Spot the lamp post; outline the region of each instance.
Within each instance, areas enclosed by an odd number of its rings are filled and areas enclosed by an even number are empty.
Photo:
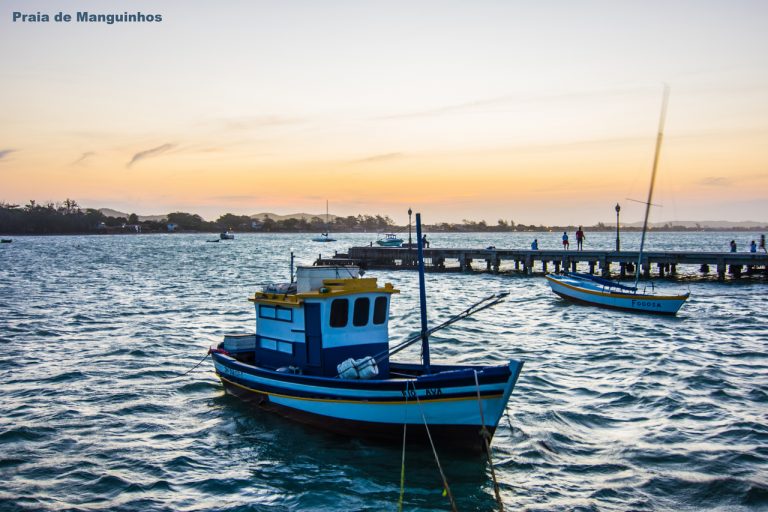
[[[621,207],[617,202],[615,208],[617,220],[616,223],[616,251],[619,252],[620,250],[620,236],[619,215]]]
[[[410,208],[408,209],[409,221],[409,249],[413,248],[412,247],[411,227],[412,226],[411,219],[412,213],[412,209]]]

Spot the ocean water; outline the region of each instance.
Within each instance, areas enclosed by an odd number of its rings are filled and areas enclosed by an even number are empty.
[[[208,511],[253,510],[396,510],[400,491],[401,449],[324,433],[253,409],[224,393],[208,361],[184,376],[225,333],[253,331],[255,315],[247,297],[265,283],[288,280],[291,247],[299,264],[376,239],[374,234],[338,234],[339,242],[315,245],[307,234],[239,235],[233,242],[205,243],[212,235],[18,237],[0,249],[0,510]],[[500,363],[513,358],[527,361],[493,442],[493,461],[507,510],[768,510],[768,282],[762,276],[725,281],[692,279],[697,269],[681,269],[681,279],[660,283],[666,288],[690,289],[692,296],[675,319],[601,310],[569,304],[553,295],[542,277],[481,274],[428,274],[429,321],[436,323],[492,292],[511,291],[508,301],[438,333],[432,339],[432,362]],[[492,511],[495,503],[489,465],[484,457],[438,453],[459,510]],[[431,451],[409,447],[405,455],[404,510],[450,510]],[[403,290],[393,301],[390,333],[395,342],[419,331],[417,273],[406,271],[370,271],[370,275]],[[653,233],[649,249],[726,250],[732,238],[744,249],[755,236],[749,233]],[[527,247],[535,236],[542,248],[559,246],[559,233],[493,234],[439,234],[429,235],[433,245]],[[612,248],[614,234],[587,233],[587,247]],[[622,248],[636,249],[638,234],[622,234]],[[417,361],[418,347],[398,359]]]

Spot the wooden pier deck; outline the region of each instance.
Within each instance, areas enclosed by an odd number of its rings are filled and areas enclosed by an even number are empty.
[[[496,273],[514,271],[529,275],[536,273],[565,270],[596,273],[604,277],[633,275],[638,256],[637,251],[561,250],[536,250],[480,248],[428,248],[424,250],[426,268],[433,271],[484,271]],[[668,251],[664,252],[645,252],[642,261],[642,275],[649,279],[654,272],[658,277],[678,275],[678,266],[684,265],[697,267],[696,271],[704,275],[715,272],[720,280],[724,280],[727,274],[737,277],[744,275],[757,275],[768,276],[768,253],[697,252]],[[362,246],[350,248],[347,254],[338,254],[330,258],[318,258],[318,264],[352,263],[364,268],[409,269],[416,268],[416,249]]]

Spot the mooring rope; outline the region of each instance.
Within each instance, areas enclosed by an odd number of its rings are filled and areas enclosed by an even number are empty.
[[[400,487],[400,494],[398,502],[398,512],[402,512],[404,493],[405,458],[406,448],[407,421],[408,389],[408,384],[406,381],[405,404],[404,414],[405,413],[403,428],[403,436],[402,455],[401,464]]]
[[[500,511],[504,511],[503,504],[501,499],[499,486],[496,477],[492,459],[492,455],[489,441],[490,435],[485,425],[483,408],[481,398],[477,370],[473,370],[476,387],[480,416],[482,427],[480,433],[484,441],[488,460],[491,471],[495,495]]]
[[[414,382],[410,382],[414,390],[416,399],[424,424],[428,437],[443,483],[445,492],[447,493],[451,506],[453,512],[458,512],[455,502],[439,459],[424,413]]]
[[[199,361],[196,365],[184,373],[179,376],[185,376],[201,365],[209,356],[210,354],[210,350],[204,357],[204,358]]]

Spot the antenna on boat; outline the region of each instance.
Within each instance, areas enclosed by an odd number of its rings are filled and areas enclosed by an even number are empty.
[[[418,261],[421,323],[422,356],[425,373],[431,373],[430,364],[429,349],[426,302],[425,279],[423,248],[423,244],[420,213],[416,213],[417,255]]]
[[[294,251],[292,247],[290,250],[290,283],[294,283]]]
[[[652,198],[657,170],[662,140],[670,89],[668,85],[664,83],[661,113],[660,118],[658,131],[649,191],[647,200],[640,246],[638,257],[638,261],[635,274],[635,287],[638,287],[644,245],[647,229],[649,214],[652,203]]]

